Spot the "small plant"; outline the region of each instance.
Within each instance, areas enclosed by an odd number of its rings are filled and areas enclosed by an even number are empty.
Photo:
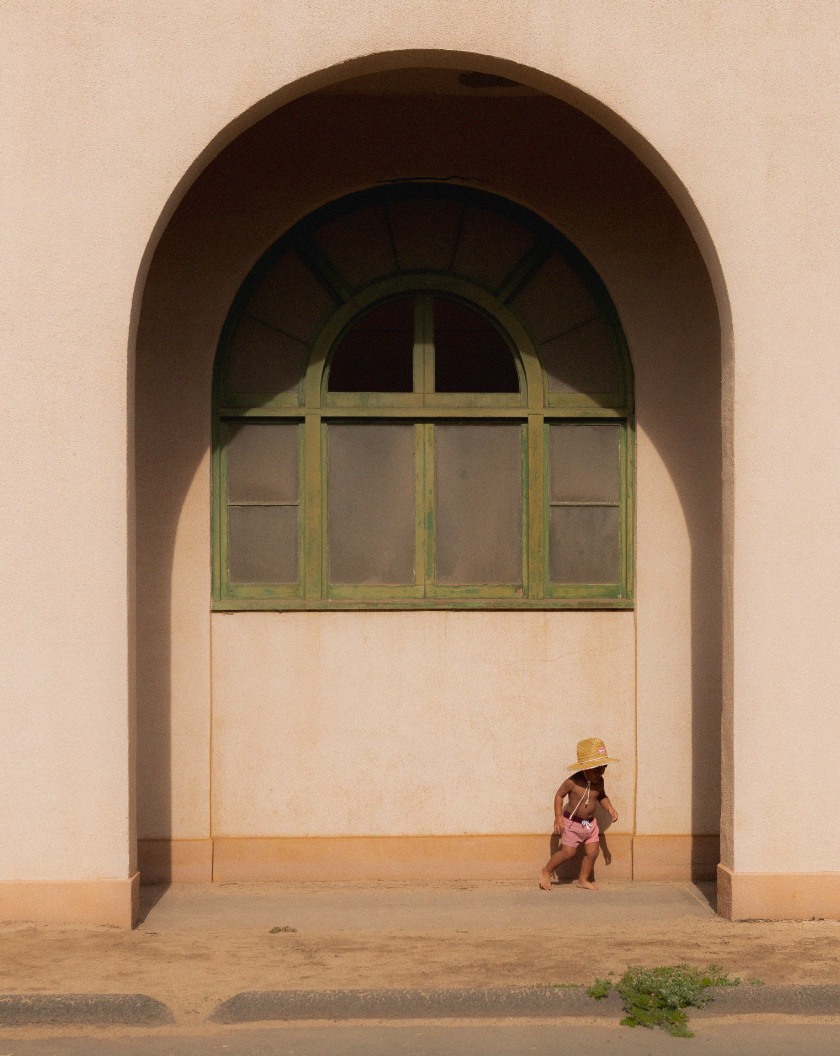
[[[284,925],[282,926],[276,926],[269,930],[269,934],[274,934],[287,932],[295,932],[298,930],[292,926]]]
[[[766,982],[762,979],[758,978],[751,978],[747,981],[749,985],[758,986],[764,986]]]
[[[686,965],[653,968],[629,967],[615,986],[623,1000],[626,1017],[620,1022],[628,1026],[661,1027],[674,1036],[689,1037],[694,1036],[687,1028],[687,1014],[685,1009],[689,1007],[701,1007],[713,998],[707,991],[711,987],[738,985],[741,979],[731,979],[717,966],[710,966],[706,974]]]
[[[610,991],[612,984],[611,979],[600,979],[596,978],[594,984],[588,988],[587,994],[594,999],[599,1000],[607,997]]]

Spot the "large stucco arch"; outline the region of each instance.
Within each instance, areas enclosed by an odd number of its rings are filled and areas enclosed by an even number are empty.
[[[617,297],[645,376],[661,380],[639,390],[645,498],[640,526],[646,553],[675,547],[678,586],[665,604],[644,602],[644,622],[629,614],[619,631],[604,614],[581,614],[546,627],[512,616],[450,619],[450,631],[462,652],[505,639],[519,620],[510,648],[528,653],[539,635],[579,638],[583,653],[599,656],[593,679],[577,671],[565,682],[557,656],[539,661],[568,697],[583,691],[590,703],[567,720],[577,730],[595,699],[621,698],[621,719],[606,704],[594,722],[622,725],[626,755],[625,828],[615,837],[624,874],[645,877],[709,875],[717,860],[720,690],[720,323],[708,270],[680,211],[656,177],[602,125],[567,100],[583,93],[555,83],[550,96],[534,85],[551,79],[503,61],[458,53],[401,52],[359,59],[277,91],[230,124],[203,155],[204,167],[189,186],[186,177],[164,211],[170,214],[151,262],[138,322],[138,469],[139,697],[142,866],[150,877],[207,878],[210,860],[214,877],[307,875],[327,838],[346,839],[362,875],[408,875],[411,867],[368,858],[370,837],[404,835],[375,818],[363,825],[348,819],[346,832],[310,831],[276,805],[249,817],[229,797],[246,745],[225,742],[226,731],[253,723],[257,742],[267,744],[265,703],[258,685],[237,694],[252,701],[250,717],[225,714],[252,637],[267,634],[259,649],[272,656],[262,678],[280,680],[283,658],[334,632],[339,623],[314,614],[297,619],[292,640],[281,637],[294,619],[263,614],[210,615],[201,576],[207,562],[207,389],[215,341],[230,300],[255,259],[290,224],[331,199],[382,181],[431,178],[488,186],[555,223],[586,254]],[[542,853],[537,794],[528,790],[526,808],[470,830],[468,819],[445,823],[446,806],[432,807],[412,834],[448,842],[447,859],[427,868],[519,876]],[[424,90],[374,87],[377,73],[426,82],[435,72],[477,69],[527,86],[511,100]],[[538,697],[534,721],[552,721],[551,691],[531,683],[523,691],[490,679],[476,691],[476,708],[489,696],[513,694],[522,709]],[[680,805],[666,821],[651,778],[668,755],[685,779]],[[368,683],[400,626],[380,615],[362,680]],[[459,831],[497,847],[478,867],[451,842]],[[638,723],[658,725],[682,741],[679,752],[637,740]],[[161,484],[168,449],[181,452],[179,480]],[[571,160],[551,163],[546,143],[565,134]],[[499,148],[495,160],[482,150],[476,120]],[[233,799],[267,803],[267,791],[247,788]],[[312,818],[308,791],[283,789]],[[415,620],[434,643],[436,613]],[[329,683],[336,698],[336,671],[314,673],[314,684]],[[426,141],[441,140],[424,154],[417,128],[425,122]],[[680,626],[680,642],[668,644],[668,626]],[[642,576],[639,601],[650,596],[650,578]],[[545,760],[536,764],[542,783],[551,782]],[[164,390],[187,397],[183,404],[168,403]],[[702,471],[688,465],[698,451],[704,452]],[[421,794],[433,801],[445,778]],[[405,665],[420,663],[418,655],[402,651]],[[658,333],[657,312],[670,317]],[[671,512],[650,518],[658,503]],[[620,672],[609,682],[610,657]],[[166,433],[175,420],[187,431]],[[377,155],[377,141],[394,149]],[[612,638],[623,643],[614,659]]]
[[[11,269],[3,292],[4,386],[17,395],[7,410],[4,493],[8,552],[4,595],[15,627],[0,647],[8,717],[0,791],[8,807],[0,870],[4,917],[130,922],[136,882],[132,793],[134,650],[133,392],[135,332],[149,292],[146,269],[183,193],[222,146],[267,111],[355,62],[360,71],[382,55],[471,56],[471,64],[569,98],[627,145],[669,191],[705,260],[722,335],[726,661],[724,786],[738,802],[724,809],[729,872],[734,916],[826,916],[838,913],[838,830],[830,825],[803,871],[787,875],[785,833],[761,804],[798,779],[800,760],[840,735],[838,716],[836,502],[825,491],[824,468],[840,461],[840,440],[833,424],[840,383],[831,350],[836,347],[838,113],[835,8],[825,1],[793,7],[728,0],[700,21],[691,5],[561,1],[547,6],[512,0],[446,3],[388,0],[362,9],[333,0],[305,4],[219,0],[209,20],[202,5],[164,3],[141,16],[103,1],[92,5],[35,6],[7,23],[5,156],[13,159],[4,206]],[[826,797],[840,794],[839,778],[823,773]],[[33,480],[49,501],[33,501]],[[70,426],[67,408],[85,408]]]

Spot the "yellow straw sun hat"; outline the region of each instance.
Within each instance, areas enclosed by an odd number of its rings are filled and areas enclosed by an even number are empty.
[[[568,766],[569,770],[578,771],[604,765],[610,762],[616,762],[620,760],[608,757],[603,740],[596,738],[588,738],[577,743],[577,754],[578,760],[576,764]]]

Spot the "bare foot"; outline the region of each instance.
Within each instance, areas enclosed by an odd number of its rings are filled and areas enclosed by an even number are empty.
[[[542,869],[540,875],[540,881],[539,885],[542,890],[549,891],[551,890],[551,875],[546,869]]]
[[[578,879],[576,883],[577,887],[590,890],[594,890],[596,891],[601,889],[596,884],[590,881]]]

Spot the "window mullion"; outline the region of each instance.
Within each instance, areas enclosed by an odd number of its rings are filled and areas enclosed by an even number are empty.
[[[427,397],[434,391],[435,364],[434,359],[434,340],[433,297],[429,294],[417,294],[415,305],[415,378],[416,390],[424,394],[424,405],[427,401]]]
[[[325,532],[324,494],[323,479],[325,468],[322,453],[323,444],[321,414],[307,412],[304,427],[304,466],[304,562],[303,577],[305,598],[313,600],[322,598],[324,552],[323,539]]]
[[[526,542],[527,561],[526,596],[530,598],[540,598],[545,596],[545,527],[546,515],[545,462],[545,420],[542,414],[531,414],[527,422],[527,457],[526,490],[524,510],[523,538]]]
[[[421,595],[426,597],[426,578],[428,545],[427,526],[426,461],[425,452],[427,423],[414,423],[415,463],[415,585],[421,589]]]
[[[423,439],[423,502],[422,506],[424,559],[423,569],[424,577],[424,596],[428,597],[433,591],[435,575],[435,520],[434,487],[434,422],[425,422],[420,427]]]

